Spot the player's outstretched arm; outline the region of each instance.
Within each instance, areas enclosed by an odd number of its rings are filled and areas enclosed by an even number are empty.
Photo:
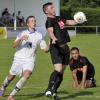
[[[70,26],[73,26],[78,24],[73,20],[66,20],[66,24]]]
[[[84,89],[85,87],[86,78],[87,72],[87,66],[83,66],[83,75],[81,84],[81,88]]]
[[[81,12],[77,12],[74,16],[74,18],[73,16],[74,20],[67,20],[66,23],[68,25],[72,25],[72,26],[77,24],[81,24],[87,21],[85,13]]]
[[[13,46],[13,48],[15,48],[20,45],[20,44],[23,40],[27,40],[28,38],[28,36],[27,35],[23,35],[22,37],[14,41]]]

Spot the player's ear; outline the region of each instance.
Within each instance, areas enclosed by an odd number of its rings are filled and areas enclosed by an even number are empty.
[[[28,27],[28,22],[26,24]]]
[[[45,11],[45,14],[48,14],[47,8]]]

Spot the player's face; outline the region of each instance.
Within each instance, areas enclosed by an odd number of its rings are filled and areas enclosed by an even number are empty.
[[[72,50],[71,53],[71,58],[75,59],[76,61],[78,59],[80,54],[79,53],[77,50]]]
[[[36,25],[36,19],[34,18],[29,18],[29,19],[27,24],[29,28],[34,29],[35,29]]]
[[[56,16],[55,9],[54,5],[51,5],[47,7],[46,12],[47,14],[55,16],[55,14]]]

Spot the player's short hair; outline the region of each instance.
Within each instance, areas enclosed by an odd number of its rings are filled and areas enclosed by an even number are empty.
[[[78,47],[73,47],[72,46],[71,51],[78,50],[76,51],[80,52]]]
[[[35,16],[28,16],[26,20],[26,24],[27,24],[30,18],[35,18]]]
[[[47,2],[49,3],[45,3],[43,6],[43,11],[46,15],[46,11],[47,7],[53,4],[52,2]]]

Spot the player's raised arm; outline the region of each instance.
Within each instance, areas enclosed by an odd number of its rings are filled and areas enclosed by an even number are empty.
[[[66,24],[70,26],[73,26],[77,24],[75,21],[76,20],[66,20]]]
[[[83,75],[81,84],[81,88],[85,88],[85,85],[87,73],[87,66],[83,66]]]

